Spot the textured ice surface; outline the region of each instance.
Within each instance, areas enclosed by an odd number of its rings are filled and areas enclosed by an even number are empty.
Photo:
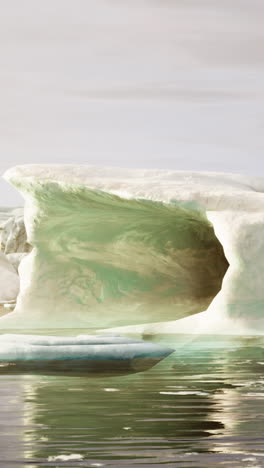
[[[18,273],[19,266],[22,260],[27,254],[25,251],[25,253],[19,252],[13,252],[15,253],[10,253],[6,255],[6,257],[9,262],[15,269]]]
[[[15,300],[19,291],[19,278],[16,270],[8,260],[4,254],[0,250],[0,303],[8,301]]]
[[[21,290],[15,312],[1,318],[1,327],[116,327],[133,324],[136,331],[154,331],[193,332],[208,331],[218,333],[263,333],[264,290],[262,286],[264,206],[264,179],[229,174],[117,169],[82,166],[18,166],[8,171],[5,176],[24,196],[26,201],[25,222],[29,241],[34,249],[20,265]],[[166,323],[188,315],[191,316],[166,325]],[[162,322],[162,324],[147,325],[152,322]]]
[[[27,237],[24,222],[24,217],[23,208],[13,208],[15,209],[1,208],[0,206],[0,249],[6,254],[20,253],[27,252],[31,249],[27,241]]]
[[[14,273],[18,273],[18,268],[21,261],[27,254],[31,248],[27,242],[27,238],[24,223],[24,212],[23,208],[6,208],[0,207],[0,282],[0,313],[2,313],[1,304],[9,300],[15,301],[19,291],[19,277]]]
[[[128,361],[133,359],[150,358],[156,358],[161,359],[172,353],[172,349],[139,340],[125,337],[113,336],[106,336],[82,335],[75,337],[60,337],[48,336],[26,335],[9,335],[0,335],[0,361],[5,362],[28,361],[36,360],[38,361],[71,360],[115,360]]]

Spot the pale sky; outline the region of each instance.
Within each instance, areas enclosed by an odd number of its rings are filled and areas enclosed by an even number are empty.
[[[11,0],[1,2],[0,29],[0,172],[13,165],[31,163],[72,163],[188,170],[209,170],[264,175],[264,0],[44,0]],[[23,204],[21,198],[5,182],[0,181],[0,206]]]

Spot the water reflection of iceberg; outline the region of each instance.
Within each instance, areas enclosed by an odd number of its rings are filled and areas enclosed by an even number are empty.
[[[263,441],[260,433],[263,422],[263,381],[262,377],[263,367],[257,363],[263,360],[263,341],[250,340],[212,339],[200,336],[198,341],[189,341],[186,346],[186,338],[166,337],[150,337],[168,343],[179,350],[146,373],[134,373],[130,375],[105,378],[105,373],[95,378],[78,378],[72,379],[67,376],[31,376],[19,377],[24,401],[24,459],[32,466],[48,465],[47,460],[60,455],[80,454],[84,457],[81,466],[89,467],[94,466],[114,467],[121,466],[160,466],[164,464],[170,468],[177,466],[196,466],[200,468],[223,466],[250,466],[242,460],[253,456],[256,460],[256,466],[263,466]],[[58,467],[58,461],[53,461],[48,466]],[[69,466],[69,462],[61,462],[60,466]],[[12,376],[14,384],[18,376]],[[258,396],[252,397],[253,392]]]

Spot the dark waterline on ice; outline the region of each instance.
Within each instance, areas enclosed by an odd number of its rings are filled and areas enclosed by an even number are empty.
[[[264,451],[262,433],[264,418],[263,404],[264,394],[264,338],[172,336],[147,336],[145,339],[176,348],[175,353],[153,368],[145,372],[124,375],[96,374],[81,377],[24,375],[8,375],[2,368],[0,390],[1,405],[0,414],[0,439],[1,467],[51,467],[68,466],[75,468],[79,466],[124,467],[148,468],[152,466],[209,468],[216,467],[264,467]],[[52,334],[45,329],[42,334]],[[59,330],[53,330],[53,334],[58,334]]]

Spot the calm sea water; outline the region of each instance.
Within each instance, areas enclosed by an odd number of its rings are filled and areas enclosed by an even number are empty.
[[[264,467],[264,443],[263,439],[264,419],[264,338],[248,338],[169,336],[150,336],[145,339],[175,347],[175,353],[148,371],[129,375],[93,374],[80,377],[35,375],[10,375],[2,368],[0,375],[0,451],[1,467],[108,467],[192,467],[200,468],[231,467]]]

